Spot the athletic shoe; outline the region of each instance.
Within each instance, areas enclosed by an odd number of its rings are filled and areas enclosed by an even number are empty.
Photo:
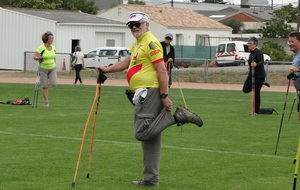
[[[159,184],[157,183],[153,184],[149,182],[142,180],[138,181],[132,181],[133,186],[134,185],[141,186],[148,186],[155,187],[159,187]]]
[[[267,85],[265,86],[270,87],[270,84],[268,82],[264,81],[263,85]]]
[[[174,114],[174,117],[176,121],[178,126],[182,125],[186,123],[191,123],[195,124],[199,127],[200,127],[204,124],[203,123],[199,116],[191,112],[186,108],[182,106],[177,106],[176,110]]]
[[[257,113],[253,114],[251,113],[248,115],[253,116],[259,116],[259,114]]]
[[[49,103],[50,102],[46,101],[45,100],[44,107],[49,107]]]

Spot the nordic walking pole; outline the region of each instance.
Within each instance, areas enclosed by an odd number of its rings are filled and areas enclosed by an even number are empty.
[[[78,158],[75,172],[73,181],[71,185],[71,187],[75,187],[76,181],[76,179],[80,162],[83,147],[86,134],[87,129],[89,124],[90,118],[94,109],[95,104],[98,99],[99,99],[100,102],[100,95],[98,90],[99,90],[98,84],[100,83],[104,83],[104,82],[106,79],[106,77],[100,69],[99,72],[97,82],[96,92],[91,108],[89,113],[88,118],[85,125],[80,148]],[[90,175],[86,176],[89,177],[89,176]],[[92,135],[93,137],[93,134]]]
[[[183,92],[178,79],[177,73],[175,71],[175,76],[180,90],[183,101],[186,108],[189,108],[187,106]],[[180,68],[178,67],[177,67],[178,69]],[[173,62],[173,64],[174,64],[174,63]]]
[[[298,150],[295,160],[294,159],[295,167],[294,179],[293,186],[293,190],[296,190],[297,179],[298,175],[299,168],[300,154],[299,152],[300,148],[300,137],[299,135]]]
[[[37,70],[36,81],[34,91],[34,97],[33,99],[32,108],[37,107],[38,101],[38,97],[40,86],[40,65],[38,64]]]
[[[291,116],[293,111],[295,102],[297,97],[297,93],[296,91],[295,97],[293,101],[292,107],[289,115],[288,121],[290,121]]]
[[[91,163],[92,159],[92,153],[94,141],[94,136],[96,124],[97,117],[99,105],[100,104],[101,88],[101,83],[102,83],[100,79],[99,78],[98,76],[96,90],[97,102],[96,109],[94,115],[94,120],[92,130],[92,139],[90,145],[90,155],[89,159],[88,168],[87,178],[89,178],[90,174]],[[99,71],[99,75],[103,75],[102,71],[100,69]]]
[[[288,96],[290,84],[291,83],[291,79],[288,79],[288,84],[286,94],[285,100],[283,108],[281,120],[278,134],[276,146],[274,154],[275,154],[277,153],[278,145],[280,137],[282,126],[283,121],[284,117],[285,107],[286,109],[286,104]]]
[[[253,66],[251,67],[252,79],[252,117],[255,117],[256,113],[255,108],[255,67]]]

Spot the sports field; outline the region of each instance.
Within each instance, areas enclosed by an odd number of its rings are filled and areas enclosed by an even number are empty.
[[[274,108],[280,115],[261,115],[254,118],[248,115],[251,111],[251,94],[244,94],[240,91],[234,90],[220,90],[182,89],[188,108],[200,116],[204,122],[204,126],[199,128],[191,124],[187,124],[181,127],[173,126],[163,131],[160,178],[160,190],[189,190],[193,189],[210,190],[278,190],[292,189],[295,170],[293,161],[297,153],[292,151],[298,147],[299,125],[295,106],[289,122],[288,120],[295,94],[292,87],[288,97],[277,155],[274,154],[286,93],[282,92],[262,92],[262,107]],[[0,189],[11,190],[59,190],[72,189],[71,184],[73,180],[83,131],[95,94],[96,85],[60,85],[49,89],[50,108],[44,108],[41,92],[38,107],[0,104],[1,115],[0,136],[1,154],[0,165]],[[95,132],[95,139],[93,151],[90,178],[86,178],[88,169],[89,149],[91,134],[91,125],[88,130],[77,176],[75,189],[86,190],[96,189],[115,190],[147,189],[149,188],[132,186],[130,181],[142,179],[142,156],[140,144],[133,136],[133,108],[124,94],[126,87],[102,86],[101,100]],[[6,83],[0,83],[0,101],[4,102],[26,96],[32,100],[34,84]],[[178,88],[171,88],[169,93],[174,105],[184,105],[182,97]]]

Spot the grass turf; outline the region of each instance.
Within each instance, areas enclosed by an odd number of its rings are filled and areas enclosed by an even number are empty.
[[[254,118],[248,115],[251,111],[251,94],[244,94],[240,91],[182,89],[189,109],[199,115],[204,120],[204,126],[199,128],[191,124],[186,124],[181,128],[174,125],[163,132],[160,176],[161,180],[159,189],[168,190],[198,189],[209,190],[279,190],[292,188],[295,168],[293,161],[296,155],[293,151],[298,145],[299,124],[296,111],[294,111],[289,122],[288,119],[295,93],[291,91],[288,97],[284,120],[277,155],[274,154],[285,96],[284,92],[262,92],[262,107],[274,108],[280,115],[261,115]],[[29,106],[19,106],[0,104],[1,115],[0,136],[1,151],[0,168],[0,179],[1,189],[12,190],[54,190],[71,189],[84,127],[95,95],[96,86],[80,85],[59,85],[55,88],[49,87],[50,108],[44,108],[42,94],[39,95],[39,104],[36,109]],[[142,179],[142,156],[140,143],[134,139],[133,130],[133,108],[124,94],[126,87],[118,87],[102,86],[102,91],[96,129],[90,178],[86,178],[88,166],[89,150],[91,135],[91,124],[88,130],[77,176],[75,188],[80,190],[91,189],[115,190],[148,189],[131,185],[131,181]],[[0,83],[0,101],[4,102],[26,96],[33,100],[33,94],[34,84],[24,84]],[[170,97],[175,105],[184,105],[179,89],[170,89]],[[93,123],[93,115],[90,123]]]

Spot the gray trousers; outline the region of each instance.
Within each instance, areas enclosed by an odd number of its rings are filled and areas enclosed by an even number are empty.
[[[135,138],[141,142],[143,153],[143,159],[144,169],[143,173],[145,181],[154,184],[158,183],[159,179],[160,152],[161,146],[161,133],[163,130],[176,123],[174,118],[171,112],[164,109],[163,105],[160,98],[160,92],[158,88],[149,88],[146,98],[135,105],[134,113],[135,115],[134,121],[135,133]]]

